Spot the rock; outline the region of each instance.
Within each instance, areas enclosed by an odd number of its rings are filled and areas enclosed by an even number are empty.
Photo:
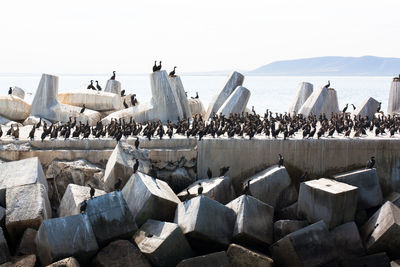
[[[102,195],[87,201],[87,205],[86,212],[92,226],[97,241],[100,246],[102,246],[114,240],[119,239],[129,238],[134,234],[137,229],[134,219],[122,194],[119,190],[118,191]]]
[[[392,81],[390,90],[388,104],[388,108],[387,113],[392,115],[399,114],[400,114],[400,81],[398,80],[394,81]]]
[[[282,209],[277,212],[277,217],[281,220],[297,220],[298,218],[297,214],[298,212],[297,206],[298,207],[297,201],[289,206]]]
[[[59,211],[59,217],[63,217],[73,215],[80,214],[80,208],[81,204],[84,200],[88,200],[90,197],[90,187],[87,187],[74,184],[69,184],[64,194],[60,204]],[[94,197],[98,197],[107,193],[105,191],[96,189],[95,192]]]
[[[362,169],[348,172],[342,174],[334,175],[333,178],[338,181],[358,187],[357,192],[358,197],[357,208],[360,209],[365,209],[378,206],[382,204],[383,198],[376,169]]]
[[[15,87],[12,88],[12,94],[10,95],[15,96],[16,96],[22,99],[24,99],[25,93],[23,89],[15,86]]]
[[[99,121],[101,117],[100,113],[92,110],[86,109],[84,113],[80,113],[82,107],[77,107],[69,105],[61,104],[58,100],[58,78],[59,77],[47,74],[43,74],[31,106],[30,113],[32,115],[44,118],[53,121],[68,122],[70,117],[76,117],[78,122],[80,121],[84,123],[88,122],[90,126],[95,125],[97,121]]]
[[[236,215],[236,220],[233,232],[233,240],[234,242],[252,245],[252,244],[269,245],[273,243],[273,225],[274,209],[269,205],[264,203],[253,197],[247,195],[243,195],[226,204],[226,206],[234,211]]]
[[[387,196],[385,197],[384,202],[389,201],[391,202],[398,207],[400,207],[400,193],[396,192],[392,192]],[[1,215],[0,217],[1,219]]]
[[[365,256],[365,251],[359,232],[355,223],[353,222],[349,222],[338,226],[331,231],[332,238],[338,253],[338,257],[342,260],[358,257]]]
[[[177,96],[179,100],[179,102],[182,108],[183,116],[184,117],[180,119],[187,119],[192,117],[191,109],[190,109],[188,100],[186,95],[185,92],[180,76],[176,75],[178,76],[170,77],[169,77],[172,88],[176,93]]]
[[[0,265],[0,267],[35,267],[36,265],[36,256],[34,255],[28,255],[24,256],[15,258],[11,261]]]
[[[80,267],[80,265],[78,261],[73,257],[68,257],[70,258],[66,258],[59,261],[53,263],[45,267]]]
[[[213,114],[214,113],[216,113],[223,104],[229,97],[232,93],[238,86],[242,86],[244,80],[244,76],[238,72],[234,71],[230,75],[222,88],[220,88],[214,96],[210,103],[205,116],[204,120],[208,120]],[[196,113],[191,113],[194,114]]]
[[[10,95],[6,95],[4,96],[0,96],[0,116],[1,116],[13,121],[22,121],[26,119],[29,115],[30,110],[31,106],[25,101],[19,97],[17,96]]]
[[[16,243],[27,228],[38,229],[43,220],[51,218],[51,210],[46,187],[42,184],[31,184],[17,187],[8,188],[6,194],[6,228],[12,240]]]
[[[373,98],[372,97],[368,97],[353,111],[353,115],[358,116],[364,117],[367,116],[371,119],[375,116],[374,115],[376,112],[379,105],[379,102]]]
[[[193,256],[193,252],[182,231],[177,224],[149,219],[146,223],[142,225],[138,232],[133,237],[134,241],[138,246],[141,252],[149,259],[153,266],[161,266],[163,267],[174,266],[182,260]]]
[[[77,92],[67,92],[58,94],[58,99],[61,103],[82,108],[83,104],[89,109],[97,111],[101,111],[116,110],[120,109],[122,102],[120,95],[118,94],[107,92],[100,92],[92,90],[84,90]]]
[[[179,204],[176,210],[174,222],[179,225],[194,249],[209,251],[214,251],[226,248],[229,244],[232,237],[236,218],[236,216],[233,210],[226,207],[220,203],[202,195]]]
[[[173,221],[175,210],[180,201],[178,198],[166,182],[153,178],[137,171],[129,180],[123,189],[122,193],[128,205],[129,209],[134,217],[139,227],[149,219],[152,219],[168,221]]]
[[[247,184],[247,181],[250,180],[250,191],[252,196],[270,205],[278,210],[289,205],[294,203],[297,199],[297,192],[287,172],[285,167],[272,166],[252,176],[244,181],[243,184]]]
[[[3,232],[3,228],[0,227],[0,264],[2,264],[6,262],[10,259],[10,254],[7,242],[4,236]]]
[[[148,261],[138,248],[130,242],[126,240],[117,240],[112,242],[107,246],[98,252],[95,258],[92,262],[91,266],[96,267],[124,267],[128,266],[147,267],[152,267]]]
[[[181,261],[177,266],[178,267],[190,267],[194,266],[199,267],[207,267],[211,266],[226,267],[230,267],[229,259],[228,258],[225,251],[220,251],[222,252],[217,252],[200,256],[195,257],[186,259]]]
[[[178,196],[182,201],[183,199],[187,200],[194,197],[198,195],[198,183],[201,183],[203,190],[202,194],[225,205],[235,198],[234,190],[230,178],[226,176],[224,176],[214,178],[198,180],[189,186],[188,188],[190,195],[188,198],[186,190],[183,191],[178,194]]]
[[[384,253],[379,253],[358,258],[349,259],[342,262],[341,261],[341,266],[346,267],[363,267],[367,266],[380,267],[389,267],[390,265],[390,260],[386,253],[382,252]]]
[[[235,244],[231,244],[228,249],[227,251],[227,255],[229,259],[229,261],[232,267],[252,266],[255,267],[270,267],[274,266],[274,261],[270,258],[265,255],[262,254],[251,250],[239,245]]]
[[[360,233],[364,242],[366,250],[370,254],[381,252],[386,252],[392,258],[400,258],[400,252],[398,248],[400,247],[400,209],[390,202],[388,201],[377,211],[374,214],[360,229]]]
[[[304,104],[313,91],[313,84],[306,82],[302,82],[298,84],[298,88],[294,99],[292,102],[291,106],[289,108],[289,112],[290,114],[294,114],[298,112],[303,104]]]
[[[206,112],[203,103],[198,99],[188,99],[188,103],[192,116],[194,116],[198,114],[204,117]]]
[[[278,240],[291,233],[301,229],[307,226],[308,226],[308,222],[303,220],[279,220],[274,223],[274,227],[273,231],[274,235],[274,240]]]
[[[301,218],[305,218],[311,223],[323,220],[330,229],[347,222],[353,221],[357,206],[357,187],[353,186],[333,180],[324,178],[304,182],[300,184],[298,203],[298,216]]]
[[[43,266],[64,258],[72,256],[77,258],[82,263],[87,263],[91,257],[95,255],[98,249],[98,245],[90,222],[86,214],[79,214],[81,215],[76,215],[59,218],[50,219],[43,221],[38,231],[35,241],[39,258]]]
[[[121,95],[121,83],[119,81],[115,80],[107,80],[107,83],[105,87],[104,92],[108,92],[116,94],[119,96]]]
[[[0,165],[0,205],[5,206],[5,201],[6,189],[19,186],[39,183],[44,185],[46,188],[46,192],[48,187],[46,178],[44,174],[43,170],[38,157],[34,157],[26,159],[4,163]]]
[[[292,267],[303,266],[319,266],[328,263],[336,258],[337,254],[329,232],[327,226],[322,220],[318,222],[287,235],[275,243],[270,248],[274,260],[278,266],[288,266]]]
[[[229,118],[230,113],[235,113],[240,114],[244,111],[246,107],[251,94],[249,90],[246,88],[242,86],[238,86],[231,94],[221,106],[218,110],[216,114],[222,114]]]
[[[25,255],[36,254],[36,248],[35,239],[37,234],[37,230],[31,228],[27,228],[24,233],[18,246],[16,255]]]

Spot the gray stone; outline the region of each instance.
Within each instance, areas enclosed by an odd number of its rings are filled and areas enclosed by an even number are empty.
[[[31,228],[27,228],[24,233],[18,246],[16,255],[25,255],[36,254],[36,248],[35,239],[37,234],[37,230]]]
[[[232,93],[238,86],[242,86],[244,80],[244,76],[234,70],[227,79],[223,87],[218,90],[211,101],[208,108],[204,119],[207,120],[211,117],[212,117],[213,113],[216,113],[223,104],[229,97]]]
[[[295,114],[299,111],[301,107],[306,101],[313,91],[313,84],[306,82],[302,82],[298,84],[298,88],[294,99],[293,100],[291,105],[289,108],[289,113],[291,114]]]
[[[276,241],[291,233],[301,229],[307,226],[308,226],[308,222],[303,220],[279,220],[274,223],[274,230],[273,228],[274,236],[274,240]]]
[[[200,99],[188,99],[188,102],[189,106],[192,116],[198,115],[198,114],[204,117],[206,112],[203,104]]]
[[[216,114],[222,114],[228,117],[231,113],[235,113],[240,114],[244,111],[246,107],[251,94],[249,90],[246,88],[242,86],[238,86],[221,106],[218,110]]]
[[[70,216],[46,220],[42,223],[38,231],[35,241],[39,258],[42,265],[47,265],[70,256],[76,257],[81,263],[87,263],[91,257],[95,255],[98,249],[98,245],[88,217],[84,214]]]
[[[66,258],[51,264],[45,267],[80,267],[80,265],[78,261],[73,257],[69,257],[67,258]]]
[[[322,221],[318,222],[287,235],[275,243],[270,247],[274,260],[278,266],[298,267],[319,266],[328,263],[337,257],[336,251],[326,224]]]
[[[160,266],[164,267],[172,266],[176,266],[181,260],[192,257],[194,254],[181,229],[177,224],[149,219],[138,231],[133,237],[134,241],[138,246],[142,253],[149,259],[153,266]]]
[[[388,104],[388,108],[387,113],[392,115],[399,114],[400,114],[400,82],[397,78],[397,80],[393,80],[391,86],[389,96]]]
[[[188,100],[186,96],[182,81],[181,80],[180,76],[175,76],[173,77],[169,77],[172,87],[173,90],[176,91],[176,95],[178,96],[179,101],[182,108],[183,116],[184,117],[180,119],[185,119],[193,117],[190,109]]]
[[[323,220],[330,229],[347,222],[353,221],[357,206],[357,187],[329,179],[321,178],[321,179],[304,182],[300,184],[298,203],[298,214],[300,218],[306,218],[311,223]]]
[[[9,234],[14,243],[18,241],[28,227],[29,228],[38,229],[43,220],[51,218],[51,210],[46,187],[42,184],[31,184],[17,187],[8,188],[6,194],[6,227]]]
[[[217,252],[200,256],[195,257],[183,260],[176,266],[179,267],[193,267],[191,266],[200,267],[207,267],[211,266],[226,267],[230,267],[229,259],[228,258],[225,251],[220,251],[222,252]]]
[[[386,203],[384,202],[389,201],[391,202],[398,207],[400,207],[400,193],[396,192],[391,192],[390,194],[386,196],[383,202]]]
[[[379,102],[373,98],[371,97],[367,97],[353,112],[354,115],[363,117],[368,116],[371,120],[374,116],[374,115],[376,112],[379,105]]]
[[[27,102],[20,98],[16,96],[10,95],[2,95],[4,96],[0,96],[0,116],[12,121],[22,121],[26,119],[29,115],[29,111],[31,107]]]
[[[12,88],[12,95],[15,96],[20,97],[18,98],[24,99],[25,93],[23,89],[19,87],[16,86]]]
[[[243,195],[226,204],[226,206],[234,211],[236,215],[236,220],[233,232],[233,241],[238,243],[268,245],[272,244],[273,240],[273,227],[274,209],[269,205],[264,203],[253,197],[247,195]]]
[[[2,264],[6,262],[10,259],[10,254],[7,242],[4,236],[3,232],[3,228],[0,227],[0,264]]]
[[[250,191],[252,196],[270,205],[278,210],[284,207],[288,206],[296,201],[298,196],[295,188],[287,172],[285,167],[272,166],[252,176],[244,181],[244,184],[247,184],[247,181],[250,180]]]
[[[121,94],[121,83],[119,81],[115,80],[107,80],[107,82],[104,91],[106,92],[110,92],[118,95],[119,97]]]
[[[348,172],[341,174],[334,175],[333,178],[338,181],[358,187],[357,192],[358,198],[357,209],[365,209],[378,206],[382,204],[383,198],[376,169],[361,169],[357,170]]]
[[[59,208],[59,217],[63,217],[73,215],[80,214],[80,207],[83,201],[90,198],[90,187],[87,187],[74,184],[69,184],[61,200]],[[106,192],[101,190],[95,189],[94,197],[97,197],[106,194]]]
[[[232,237],[236,218],[236,216],[233,210],[226,207],[220,203],[205,196],[199,196],[179,204],[176,210],[174,222],[178,224],[188,238],[193,248],[208,250],[225,248],[229,244]]]
[[[102,195],[87,201],[87,206],[86,211],[94,232],[96,239],[100,246],[102,246],[114,240],[118,239],[129,238],[134,234],[137,229],[134,219],[122,194],[119,190],[118,191]]]
[[[127,203],[129,208],[135,219],[139,227],[149,219],[152,219],[168,221],[173,221],[175,210],[180,201],[178,198],[166,182],[151,177],[145,174],[137,172],[131,176],[131,177],[123,189],[122,193]]]
[[[390,265],[390,260],[387,254],[383,252],[384,253],[379,253],[371,255],[369,255],[357,258],[349,259],[341,262],[341,266],[346,267],[370,267],[368,266],[375,267],[389,267]]]
[[[235,267],[249,266],[256,267],[270,267],[274,266],[274,261],[270,258],[258,252],[251,250],[239,245],[235,244],[231,244],[227,251],[227,255],[229,259],[230,266]]]
[[[349,222],[338,226],[331,231],[332,238],[338,253],[338,257],[342,260],[347,259],[364,256],[366,253],[357,227],[354,222]]]

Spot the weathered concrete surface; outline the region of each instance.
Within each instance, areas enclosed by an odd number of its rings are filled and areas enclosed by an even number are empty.
[[[72,256],[77,258],[81,263],[87,263],[92,256],[98,251],[98,245],[90,223],[88,217],[84,214],[70,216],[46,220],[42,223],[38,231],[35,242],[36,244],[39,258],[42,265],[47,265],[61,259]]]
[[[389,95],[388,108],[387,113],[390,114],[400,114],[400,81],[396,80],[398,81],[392,81],[392,82]]]
[[[244,111],[246,107],[251,94],[249,90],[246,88],[242,86],[238,86],[231,94],[221,106],[218,110],[216,114],[222,114],[226,116],[227,117],[232,113],[236,113],[240,114]]]
[[[76,106],[82,108],[83,104],[89,109],[99,111],[116,110],[120,109],[122,104],[120,95],[114,93],[104,92],[102,91],[100,92],[92,90],[84,90],[86,91],[74,92],[67,92],[58,94],[58,99],[61,103],[69,105]]]
[[[378,253],[357,258],[355,258],[347,260],[341,262],[341,266],[346,267],[351,267],[358,266],[362,267],[366,266],[383,267],[389,267],[390,265],[390,260],[387,254],[383,252],[384,253]]]
[[[30,115],[31,116],[29,116],[24,120],[22,124],[25,126],[28,125],[37,125],[39,123],[40,119],[39,117]],[[43,124],[43,122],[46,122],[47,125],[51,125],[51,122],[50,121],[45,119],[41,119]]]
[[[2,264],[6,262],[10,259],[10,254],[7,242],[4,236],[3,230],[4,229],[0,227],[0,264]]]
[[[321,179],[304,182],[300,184],[298,203],[298,211],[299,217],[307,219],[311,224],[322,219],[330,229],[347,222],[353,221],[357,206],[357,187],[356,187],[330,179],[322,178]]]
[[[25,95],[25,91],[21,88],[16,86],[12,88],[12,94],[10,95],[16,96],[22,99],[24,99]]]
[[[19,244],[18,245],[16,252],[16,255],[27,255],[36,254],[36,248],[35,239],[37,234],[37,230],[31,228],[27,228],[24,233]]]
[[[5,219],[6,213],[6,209],[1,206],[0,207],[0,226],[3,227],[5,226]]]
[[[220,251],[222,252],[217,252],[200,256],[195,257],[186,259],[181,261],[178,265],[175,266],[180,267],[190,267],[194,266],[199,267],[207,267],[211,266],[226,267],[230,267],[229,259],[228,258],[225,251]]]
[[[297,201],[289,206],[282,209],[276,212],[277,218],[281,220],[297,220],[298,218],[297,209],[298,205]]]
[[[36,257],[35,255],[25,255],[27,256],[16,257],[12,258],[12,260],[6,263],[0,265],[0,267],[33,267],[37,266]]]
[[[137,229],[135,221],[121,192],[119,191],[110,193],[88,200],[86,211],[87,214],[97,241],[100,246],[103,246],[111,241],[125,238],[129,238],[134,234]]]
[[[339,113],[338,99],[336,90],[332,88],[330,88],[329,87],[327,96],[323,104],[321,112],[322,113],[326,114],[327,117],[330,118],[332,113],[334,114]]]
[[[192,117],[191,108],[190,110],[189,103],[187,97],[185,93],[184,87],[182,82],[180,76],[177,75],[173,77],[169,77],[171,85],[172,85],[172,90],[176,91],[176,95],[178,96],[179,101],[182,108],[183,116],[184,117],[180,119],[185,119],[190,118]]]
[[[236,220],[233,232],[233,241],[239,243],[249,244],[256,243],[254,244],[269,245],[273,243],[273,227],[274,211],[273,207],[251,196],[243,195],[226,204],[226,206],[234,211],[236,215]]]
[[[278,266],[298,267],[317,266],[327,263],[336,258],[336,251],[327,227],[323,221],[318,222],[304,228],[289,234],[275,243],[270,247],[273,257]]]
[[[106,86],[105,87],[104,92],[108,92],[116,94],[119,96],[121,95],[121,83],[119,81],[115,80],[107,80]]]
[[[140,226],[145,223],[148,219],[152,219],[168,221],[173,221],[175,210],[180,201],[179,199],[168,185],[167,183],[158,179],[155,179],[147,175],[140,172],[136,172],[131,177],[123,189],[122,193],[133,216],[134,216],[136,223]]]
[[[340,260],[348,259],[362,256],[366,254],[359,232],[355,223],[353,222],[349,222],[338,226],[331,231],[332,238],[338,253],[338,256]]]
[[[232,267],[250,266],[257,267],[270,267],[274,266],[273,261],[272,259],[258,252],[251,250],[239,245],[235,244],[231,244],[228,249],[227,251],[227,255],[229,259],[229,261]]]
[[[301,229],[307,226],[308,226],[308,222],[304,220],[279,220],[274,223],[274,227],[273,231],[274,235],[274,240],[277,241],[287,235],[291,233]]]
[[[252,176],[244,181],[245,185],[250,179],[250,186],[249,188],[252,196],[262,201],[278,210],[288,206],[296,201],[298,196],[295,188],[287,172],[285,167],[279,167],[275,165],[268,168]]]
[[[312,93],[301,107],[297,113],[301,114],[305,116],[309,116],[311,114],[318,116],[322,111],[323,107],[328,95],[328,89],[324,87],[320,87]]]
[[[358,169],[360,170],[351,171],[346,173],[334,175],[333,178],[338,181],[352,185],[358,187],[357,193],[358,197],[358,201],[357,205],[358,209],[365,209],[378,206],[378,205],[382,204],[383,198],[377,174],[376,169]]]
[[[379,105],[379,102],[373,98],[371,97],[367,97],[363,102],[359,104],[357,108],[353,112],[354,115],[363,117],[368,116],[369,118],[373,118],[376,112]]]
[[[393,192],[391,193],[385,197],[383,202],[386,203],[384,202],[389,201],[391,202],[398,207],[400,207],[400,193],[396,192]]]
[[[194,254],[181,229],[177,224],[149,219],[138,231],[134,236],[133,239],[141,251],[151,262],[153,266],[158,267],[172,267],[177,265],[181,260],[192,257]]]
[[[192,116],[196,116],[194,115],[199,114],[203,116],[203,119],[206,113],[204,106],[200,99],[188,99],[188,102],[189,106]]]
[[[238,72],[234,71],[228,77],[223,87],[218,90],[211,101],[208,108],[204,119],[207,120],[214,114],[212,113],[216,113],[223,104],[229,97],[232,93],[238,86],[242,86],[244,80],[244,76]]]
[[[313,92],[313,84],[306,82],[302,82],[298,84],[298,85],[296,94],[289,109],[289,113],[292,114],[298,113],[298,112],[302,106]]]
[[[26,119],[29,115],[30,110],[30,106],[27,102],[20,98],[16,96],[10,95],[6,95],[8,96],[0,96],[0,116],[4,117],[10,120],[17,121],[22,121]]]
[[[59,261],[53,263],[45,267],[80,267],[80,265],[78,261],[73,257],[70,257],[63,259]]]
[[[82,201],[90,199],[90,187],[82,186],[74,184],[69,184],[66,190],[60,203],[59,209],[58,214],[59,212],[59,217],[63,217],[73,215],[80,214],[80,208]],[[104,190],[95,189],[94,197],[97,197],[106,194]]]

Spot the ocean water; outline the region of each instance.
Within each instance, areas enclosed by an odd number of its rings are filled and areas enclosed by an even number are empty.
[[[248,105],[249,109],[253,106],[258,113],[264,113],[267,108],[274,112],[283,112],[287,111],[294,98],[299,82],[309,82],[313,84],[315,89],[326,84],[329,79],[331,83],[331,87],[337,90],[339,105],[340,110],[348,103],[357,106],[367,97],[373,97],[382,103],[382,110],[386,111],[392,77],[356,77],[348,76],[344,77],[298,76],[246,76],[243,85],[251,91],[251,95]],[[223,86],[228,76],[181,76],[182,81],[189,98],[198,92],[201,99],[206,109],[216,91]],[[7,94],[9,86],[18,86],[25,90],[26,94],[25,100],[31,103],[40,80],[41,75],[0,75],[0,94]],[[146,102],[150,101],[151,95],[150,82],[149,75],[119,75],[117,77],[126,93],[135,93],[139,101]],[[59,92],[76,91],[85,90],[91,79],[98,80],[103,89],[109,76],[83,76],[61,75],[59,81]],[[351,106],[348,111],[352,111]]]

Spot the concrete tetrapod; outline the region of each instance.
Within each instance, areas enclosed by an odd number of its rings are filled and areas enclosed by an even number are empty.
[[[298,113],[298,112],[302,106],[313,92],[313,84],[306,82],[303,82],[299,83],[297,91],[295,96],[290,107],[289,108],[289,113],[292,114]]]
[[[220,108],[218,109],[217,114],[222,114],[228,117],[231,113],[235,113],[240,114],[244,111],[246,107],[251,94],[249,90],[246,88],[242,86],[238,86],[231,94],[226,101],[222,104]]]
[[[25,95],[25,91],[21,88],[15,86],[15,87],[12,88],[12,94],[10,95],[16,96],[22,99],[24,99]]]
[[[225,251],[220,251],[222,252],[217,252],[204,255],[186,259],[181,261],[176,267],[190,267],[194,266],[199,267],[207,267],[211,266],[226,267],[230,267],[229,259],[228,258]]]
[[[188,99],[188,102],[189,106],[192,116],[194,116],[198,114],[204,117],[206,113],[203,103],[198,99]]]
[[[398,80],[393,80],[391,84],[390,93],[389,92],[388,108],[387,113],[392,115],[396,114],[400,114],[400,81]]]
[[[192,114],[190,109],[189,104],[180,76],[177,75],[173,77],[169,77],[172,88],[176,93],[176,94],[178,97],[180,104],[182,108],[183,116],[181,119],[187,119],[192,117]]]
[[[25,101],[19,97],[17,96],[12,95],[9,95],[5,96],[0,96],[0,116],[1,116],[13,121],[22,121],[26,119],[29,115],[30,110],[31,106]]]
[[[338,226],[331,231],[331,235],[334,243],[337,250],[339,259],[343,260],[358,257],[364,256],[366,254],[365,249],[360,236],[359,232],[355,223],[353,222],[349,222]]]
[[[354,115],[363,117],[368,116],[371,120],[374,116],[374,115],[376,112],[379,105],[379,102],[373,98],[372,97],[368,97],[360,104],[359,104],[357,108],[353,112]]]
[[[102,92],[91,90],[84,90],[86,91],[74,92],[67,92],[58,94],[58,98],[61,103],[64,104],[75,106],[82,108],[83,104],[89,109],[97,111],[119,110],[122,104],[120,95],[112,93],[100,91]]]
[[[119,96],[121,95],[121,83],[119,81],[115,80],[107,80],[106,86],[105,87],[104,92],[108,92],[116,94]]]

